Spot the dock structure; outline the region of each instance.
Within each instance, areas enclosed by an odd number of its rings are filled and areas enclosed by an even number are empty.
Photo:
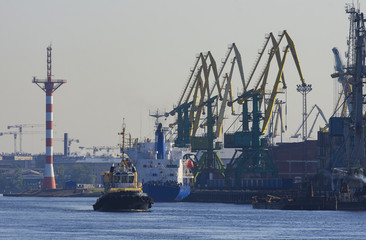
[[[38,85],[46,94],[46,160],[44,173],[44,177],[43,188],[46,189],[56,189],[56,185],[55,180],[53,165],[53,92],[59,88],[62,84],[66,83],[66,80],[52,79],[52,54],[51,56],[52,49],[51,45],[47,47],[47,79],[43,79],[41,80],[34,77],[32,82]]]

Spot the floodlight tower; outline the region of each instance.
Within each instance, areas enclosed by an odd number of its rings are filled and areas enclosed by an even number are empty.
[[[53,92],[57,89],[64,83],[66,83],[66,80],[58,80],[52,79],[52,66],[51,53],[52,49],[51,45],[47,47],[47,79],[38,80],[34,76],[32,82],[38,85],[46,94],[46,160],[44,174],[44,178],[43,189],[55,189],[56,187],[53,166]]]
[[[301,84],[297,85],[297,91],[301,93],[303,96],[303,125],[302,130],[303,140],[307,140],[307,103],[307,95],[312,89],[312,85],[310,84]]]

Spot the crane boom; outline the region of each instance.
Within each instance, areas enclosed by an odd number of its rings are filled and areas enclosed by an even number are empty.
[[[223,100],[221,104],[220,110],[218,115],[218,119],[216,125],[216,136],[217,138],[221,136],[222,132],[222,128],[223,124],[224,114],[226,106],[228,100],[229,92],[231,92],[231,78],[234,66],[234,64],[233,63],[231,70],[230,75],[227,74],[227,81],[224,94]],[[232,102],[232,99],[231,100]]]
[[[300,65],[297,54],[295,46],[293,41],[285,29],[284,32],[285,35],[293,57],[295,64],[297,68],[298,73],[300,77],[300,80],[304,86],[306,84],[302,73]]]
[[[286,58],[288,52],[289,46],[287,46],[285,50],[284,55],[282,59],[281,64],[279,68],[275,83],[272,90],[270,100],[269,98],[268,104],[266,108],[265,115],[263,122],[261,133],[264,134],[267,128],[270,118],[272,114],[273,108],[278,90],[280,81],[283,73],[283,70]]]
[[[332,77],[336,77],[338,78],[338,82],[342,85],[342,93],[340,94],[335,107],[334,114],[337,110],[341,102],[342,96],[344,96],[343,107],[342,105],[341,116],[345,118],[347,107],[349,112],[352,112],[352,105],[350,101],[348,101],[348,97],[349,97],[352,91],[352,89],[351,85],[349,81],[349,73],[344,70],[345,68],[340,57],[338,49],[334,47],[332,51],[334,55],[335,63],[334,68],[336,72],[335,74],[332,74]]]
[[[194,74],[196,68],[199,62],[199,57],[196,57],[196,60],[193,67],[190,71],[189,78],[188,76],[186,87],[185,87],[181,96],[178,102],[178,106],[180,105],[187,89],[192,78]]]
[[[300,136],[300,134],[298,133],[309,117],[315,108],[318,111],[314,121],[312,125],[311,130],[310,129],[309,133],[306,133],[307,137],[310,137],[312,131],[316,121],[319,115],[320,113],[320,115],[324,121],[326,125],[327,126],[328,126],[328,122],[325,117],[325,116],[319,106],[315,104],[311,109],[309,113],[297,130],[293,136],[290,137],[295,138],[296,138]]]

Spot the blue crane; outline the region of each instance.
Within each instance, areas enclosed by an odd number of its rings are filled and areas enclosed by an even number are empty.
[[[351,93],[351,86],[349,82],[348,72],[345,71],[345,67],[340,57],[338,49],[335,46],[332,50],[334,55],[335,63],[334,68],[336,72],[335,74],[332,74],[332,77],[338,78],[338,82],[342,85],[343,90],[341,95],[340,95],[335,108],[334,112],[335,114],[340,107],[340,104],[342,104],[341,117],[345,117],[347,108],[349,113],[352,112],[352,105],[351,101],[347,101]],[[342,99],[342,94],[344,96],[344,100],[343,102],[339,101]]]

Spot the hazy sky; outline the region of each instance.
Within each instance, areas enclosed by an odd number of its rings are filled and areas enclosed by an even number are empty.
[[[64,132],[68,132],[70,137],[79,139],[81,144],[73,146],[72,151],[78,146],[115,146],[119,140],[117,133],[121,129],[122,117],[126,122],[128,131],[135,137],[153,137],[154,120],[148,114],[158,108],[168,111],[177,103],[197,53],[211,51],[218,62],[224,57],[228,44],[235,42],[241,53],[246,78],[263,42],[265,34],[271,32],[276,33],[286,29],[295,42],[306,83],[313,84],[313,90],[308,96],[308,108],[318,103],[328,119],[332,112],[333,104],[334,80],[330,78],[334,63],[331,49],[337,46],[344,57],[349,21],[344,9],[345,1],[324,0],[320,1],[277,0],[264,0],[260,1],[238,0],[177,1],[169,0],[94,1],[90,0],[68,1],[26,1],[0,0],[0,27],[1,31],[0,58],[0,132],[8,131],[7,126],[18,124],[41,124],[45,122],[45,93],[32,82],[32,77],[46,78],[46,48],[52,41],[53,53],[53,74],[55,79],[65,79],[69,81],[54,93],[54,139],[62,139]],[[299,79],[291,58],[288,58],[289,65],[285,67],[288,87],[288,135],[293,134],[301,122],[301,95],[295,92]],[[24,134],[23,139],[23,151],[34,153],[45,152],[45,134]],[[0,137],[0,152],[13,152],[13,137],[8,135]],[[54,141],[54,152],[63,152],[63,141]],[[25,131],[45,131],[38,128]],[[361,10],[366,6],[361,1]]]

